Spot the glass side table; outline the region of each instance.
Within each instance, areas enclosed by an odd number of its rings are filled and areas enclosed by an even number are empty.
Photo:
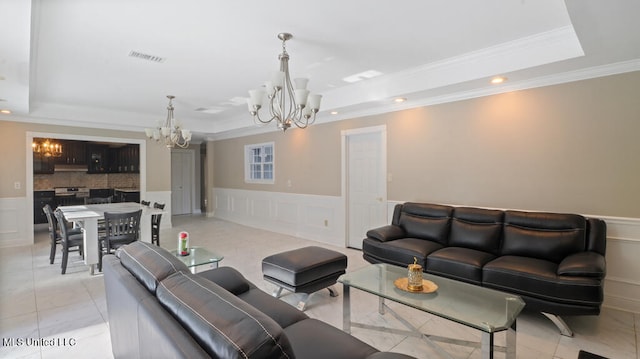
[[[212,268],[217,268],[220,261],[225,257],[219,254],[208,250],[208,249],[200,247],[190,247],[189,250],[189,255],[183,256],[178,254],[176,249],[172,250],[171,249],[171,253],[179,259],[186,265],[190,268],[191,272],[195,274],[197,266],[207,265],[211,265]]]

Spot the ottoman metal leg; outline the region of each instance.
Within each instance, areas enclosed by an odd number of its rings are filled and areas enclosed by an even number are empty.
[[[330,293],[330,296],[333,297],[337,297],[339,294],[336,290],[333,285],[328,287],[327,288]]]
[[[306,293],[301,293],[301,297],[296,307],[301,311],[303,311],[306,309],[306,305],[308,300],[310,296],[310,294]]]
[[[279,287],[275,289],[272,294],[273,297],[278,298],[280,297],[283,289],[283,287]]]

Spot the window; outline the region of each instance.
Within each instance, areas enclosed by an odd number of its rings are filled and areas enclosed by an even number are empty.
[[[250,183],[255,183],[274,184],[274,143],[272,142],[267,143],[248,145],[245,146],[245,182]]]

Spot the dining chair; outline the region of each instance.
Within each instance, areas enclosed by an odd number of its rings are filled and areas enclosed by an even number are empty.
[[[137,241],[139,238],[142,209],[132,212],[121,212],[123,213],[107,212],[104,213],[105,227],[105,234],[104,238],[99,239],[99,258],[98,269],[102,271],[102,255],[114,253],[116,249],[124,245]]]
[[[68,223],[62,211],[56,208],[54,215],[57,220],[59,233],[60,233],[60,242],[62,245],[62,253],[61,274],[65,274],[67,269],[68,257],[69,252],[77,250],[82,257],[83,251],[83,233],[77,233],[71,234]]]
[[[160,246],[160,225],[162,214],[153,214],[151,220],[151,243]],[[154,208],[164,210],[165,204],[160,204],[156,202],[154,202]]]
[[[61,239],[60,232],[58,226],[57,220],[54,216],[53,210],[49,204],[46,204],[43,208],[43,212],[45,213],[47,220],[50,239],[50,264],[54,264],[56,250],[58,244],[61,244]],[[80,228],[68,228],[68,235],[78,234],[82,233]]]

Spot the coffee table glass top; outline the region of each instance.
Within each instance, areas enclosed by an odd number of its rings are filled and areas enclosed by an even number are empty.
[[[174,255],[189,267],[193,267],[202,265],[218,263],[225,257],[202,247],[190,247],[189,250],[189,255],[184,256],[178,255],[176,249],[170,251]]]
[[[407,277],[407,268],[386,264],[374,264],[355,271],[344,274],[337,281],[345,285],[442,317],[488,333],[498,332],[509,328],[525,305],[524,301],[518,296],[487,288],[424,273],[422,278],[433,282],[439,287],[434,293],[413,293],[398,289],[393,283],[398,278]]]

